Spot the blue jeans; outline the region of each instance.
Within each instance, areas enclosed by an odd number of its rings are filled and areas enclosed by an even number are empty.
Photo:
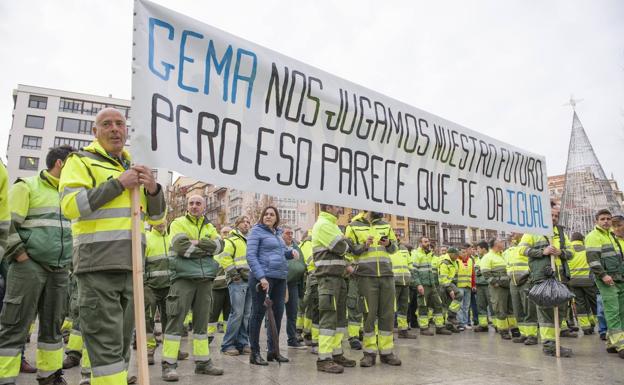
[[[476,292],[472,292],[472,289],[471,291],[471,296],[470,294],[471,299],[471,303],[470,307],[472,312],[472,318],[473,318],[472,322],[473,326],[477,326],[479,324],[478,321],[478,310]]]
[[[607,330],[607,323],[605,317],[604,310],[604,306],[602,301],[602,297],[599,293],[597,296],[597,314],[599,330],[599,334],[606,334]]]
[[[227,329],[221,347],[221,351],[225,351],[234,348],[240,351],[246,346],[249,346],[249,338],[248,331],[251,312],[251,292],[247,282],[241,280],[237,282],[231,282],[228,286],[229,295],[231,306],[229,317],[227,323]]]
[[[296,324],[298,303],[299,301],[299,297],[298,282],[287,284],[289,296],[289,300],[286,304],[285,307],[287,319],[287,329],[288,345],[297,344]]]
[[[249,323],[249,337],[252,353],[260,353],[259,339],[262,322],[265,316],[266,309],[264,305],[265,297],[265,292],[261,290],[257,292],[256,285],[260,282],[250,275],[249,282],[249,291],[251,291],[252,304],[251,309],[251,315]],[[281,323],[284,311],[284,305],[286,286],[286,279],[282,279],[266,278],[269,283],[269,296],[273,303],[272,305],[273,313],[275,318],[278,337],[280,331]],[[268,351],[273,352],[272,340],[270,337],[270,331],[268,331],[269,336],[268,341]]]
[[[463,296],[460,310],[458,313],[458,320],[461,326],[466,326],[469,321],[469,310],[471,302],[471,288],[458,288],[463,292]]]

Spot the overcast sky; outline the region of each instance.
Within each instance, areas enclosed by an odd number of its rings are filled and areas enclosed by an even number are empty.
[[[290,1],[282,0],[240,1],[156,0],[160,4],[319,68],[498,139],[546,156],[549,175],[564,173],[572,118],[572,108],[563,106],[573,94],[584,101],[577,106],[577,111],[607,175],[613,173],[623,189],[624,176],[624,1],[529,0],[515,1]],[[0,154],[4,159],[12,111],[12,91],[18,83],[129,99],[131,91],[130,72],[131,59],[132,1],[127,0],[0,1],[0,34],[2,41],[0,88]]]

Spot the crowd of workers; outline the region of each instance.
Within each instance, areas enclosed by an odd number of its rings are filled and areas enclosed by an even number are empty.
[[[362,211],[343,229],[336,222],[342,208],[321,203],[318,220],[304,239],[297,243],[289,226],[280,223],[279,211],[273,206],[264,207],[256,225],[246,215],[218,231],[205,215],[206,200],[198,194],[188,197],[186,214],[165,224],[166,205],[163,192],[147,166],[133,165],[124,145],[128,134],[123,113],[108,107],[97,114],[94,129],[95,141],[80,150],[65,146],[51,148],[46,159],[47,169],[32,177],[17,180],[9,189],[6,169],[0,166],[0,241],[4,295],[0,317],[0,384],[14,384],[20,372],[36,372],[39,384],[66,384],[62,369],[81,366],[82,384],[117,385],[136,382],[136,377],[128,375],[134,324],[132,284],[130,189],[140,188],[142,216],[151,229],[144,234],[145,254],[144,281],[148,363],[155,364],[155,350],[161,345],[162,379],[178,382],[177,362],[190,356],[180,348],[186,336],[197,374],[220,375],[224,372],[211,360],[210,345],[220,325],[225,333],[219,350],[226,356],[249,355],[250,364],[266,366],[268,361],[289,362],[276,345],[285,311],[288,348],[307,349],[316,356],[318,371],[337,374],[358,364],[343,351],[344,341],[350,352],[363,351],[359,367],[376,366],[377,356],[382,364],[400,366],[402,361],[394,352],[394,338],[414,339],[420,336],[446,336],[467,331],[488,332],[492,326],[501,339],[524,345],[542,344],[543,353],[555,356],[554,308],[537,307],[528,294],[531,287],[553,278],[565,283],[576,296],[570,303],[558,306],[561,337],[577,337],[577,332],[593,335],[596,327],[609,352],[624,357],[624,218],[601,209],[596,215],[596,228],[585,236],[574,232],[570,240],[558,223],[559,207],[552,207],[553,235],[513,234],[510,240],[496,239],[455,247],[436,246],[424,236],[413,247],[399,240],[380,212]],[[36,370],[24,359],[24,348],[37,318],[38,322]],[[263,322],[268,326],[266,360],[260,352],[260,333]],[[561,347],[561,356],[570,357],[573,351]]]

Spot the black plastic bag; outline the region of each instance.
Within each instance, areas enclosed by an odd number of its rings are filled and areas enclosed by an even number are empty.
[[[568,289],[566,285],[553,278],[549,278],[531,288],[528,294],[529,298],[537,305],[543,307],[555,307],[570,301],[575,295]]]

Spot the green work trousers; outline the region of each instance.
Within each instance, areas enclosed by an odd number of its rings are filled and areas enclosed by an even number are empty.
[[[113,272],[103,271],[77,274],[79,313],[80,326],[91,369],[91,383],[120,383],[127,379],[127,369],[130,358],[130,349],[134,326],[133,281],[131,272]]]
[[[167,317],[167,323],[163,345],[163,362],[172,365],[176,365],[182,336],[184,329],[184,320],[190,309],[193,314],[193,354],[195,362],[204,362],[210,360],[209,353],[207,330],[208,317],[211,306],[213,279],[189,279],[181,278],[173,281],[166,301]]]
[[[615,347],[618,352],[624,349],[624,282],[617,282],[612,286],[608,286],[600,280],[596,280],[597,285],[601,295],[604,307],[605,318],[607,323],[607,341],[609,347]]]
[[[407,330],[408,328],[407,315],[409,303],[410,291],[410,287],[406,285],[395,285],[395,295],[396,301],[395,306],[397,321],[397,325],[399,330]]]
[[[393,276],[385,277],[379,277],[357,276],[359,293],[364,297],[364,351],[369,354],[377,354],[377,350],[382,355],[392,354],[393,348],[393,330],[394,318],[395,288]],[[378,327],[378,337],[375,332],[375,326],[376,322]]]
[[[155,322],[155,315],[157,311],[160,315],[160,319],[162,327],[167,324],[166,305],[166,301],[169,291],[169,287],[159,288],[152,288],[148,286],[144,286],[145,308],[147,343],[148,349],[152,351],[155,349],[157,344],[154,336]]]
[[[331,359],[332,356],[344,354],[341,346],[343,337],[346,332],[347,321],[346,320],[346,309],[347,287],[345,279],[340,276],[326,276],[318,278],[319,328],[319,360]]]
[[[477,285],[477,294],[476,292],[477,300],[477,306],[479,326],[486,327],[488,326],[488,309],[491,303],[490,294],[489,290],[488,285]]]
[[[515,285],[512,280],[509,289],[513,314],[518,323],[518,327],[522,336],[528,336],[537,337],[537,309],[535,304],[528,297],[528,293],[531,287],[531,283],[527,281],[522,285]]]
[[[220,289],[212,289],[212,300],[209,314],[208,325],[208,336],[213,338],[217,330],[217,326],[221,313],[223,313],[223,318],[224,324],[227,324],[231,308],[229,293],[229,291],[227,287]]]
[[[497,327],[499,332],[509,331],[510,326],[508,322],[509,299],[510,289],[502,287],[497,287],[490,285],[488,289],[492,305],[495,326]]]
[[[442,302],[437,288],[432,286],[424,286],[424,295],[418,295],[417,301],[418,305],[418,323],[420,329],[427,329],[429,324],[429,310],[431,309],[436,327],[444,327],[444,319]]]
[[[82,355],[83,343],[82,335],[80,329],[79,315],[78,292],[77,281],[75,276],[71,275],[69,282],[69,309],[68,314],[72,321],[72,326],[68,342],[66,348],[66,354],[74,357],[80,359]]]
[[[62,368],[63,354],[63,343],[61,329],[65,313],[69,275],[67,269],[52,269],[46,268],[31,259],[21,262],[13,262],[9,264],[3,308],[0,314],[0,384],[11,383],[19,374],[22,350],[31,324],[39,314],[39,323],[37,351],[37,378],[46,378]]]
[[[569,287],[575,295],[576,312],[580,327],[584,330],[591,329],[595,326],[592,315],[597,315],[597,299],[598,289],[596,286],[582,287],[576,287]]]
[[[304,326],[304,334],[309,335],[313,341],[318,341],[319,319],[319,310],[318,285],[317,283],[311,284],[309,279],[306,287],[306,291],[304,296],[304,300],[306,303],[306,319],[310,320],[311,324],[309,329]]]
[[[363,313],[362,308],[363,300],[359,293],[357,281],[357,277],[352,275],[348,278],[348,282],[347,303],[346,301],[347,309],[348,331],[349,338],[357,338],[359,335],[362,323],[362,315]]]

